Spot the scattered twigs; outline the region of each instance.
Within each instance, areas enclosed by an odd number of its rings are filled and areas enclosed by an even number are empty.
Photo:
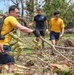
[[[67,47],[59,46],[55,46],[55,48],[64,49],[71,50],[69,49],[74,50],[74,47]]]
[[[71,61],[69,62],[74,63],[74,61],[73,61],[66,57],[57,50],[56,50],[55,46],[51,44],[51,43],[47,41],[43,38],[40,36],[41,41],[42,40],[51,46],[52,46],[53,49],[63,57],[68,61]]]

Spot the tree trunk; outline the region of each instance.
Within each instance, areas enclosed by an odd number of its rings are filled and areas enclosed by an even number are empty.
[[[21,1],[22,12],[21,10],[22,14],[21,12],[21,17],[23,17],[24,13],[24,5],[23,0],[19,0]]]

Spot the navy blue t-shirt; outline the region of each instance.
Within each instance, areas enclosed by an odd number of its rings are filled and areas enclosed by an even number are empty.
[[[46,16],[42,14],[43,15],[36,15],[34,18],[35,23],[36,21],[36,29],[45,29],[45,27],[44,23],[46,19]]]

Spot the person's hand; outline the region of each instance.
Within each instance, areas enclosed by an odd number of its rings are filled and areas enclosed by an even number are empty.
[[[4,52],[3,45],[4,44],[0,44],[0,53]]]
[[[60,35],[60,39],[62,39],[63,35],[61,33]]]
[[[46,33],[49,37],[50,33],[48,29],[47,30],[46,28]]]
[[[33,31],[34,35],[37,37],[41,36],[40,35],[39,29],[38,31],[37,29]]]
[[[30,23],[29,26],[32,26],[33,24],[34,23]]]

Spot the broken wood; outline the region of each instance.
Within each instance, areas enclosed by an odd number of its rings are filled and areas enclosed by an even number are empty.
[[[65,47],[74,47],[74,40],[70,38],[66,40],[65,41],[64,43]]]
[[[74,61],[71,60],[62,54],[57,50],[56,51],[56,47],[52,44],[40,36],[41,41],[42,40],[49,45],[59,54],[63,57],[68,61],[69,61],[74,64]]]
[[[62,49],[73,50],[74,50],[74,47],[68,47],[58,46],[54,46],[57,48]]]

